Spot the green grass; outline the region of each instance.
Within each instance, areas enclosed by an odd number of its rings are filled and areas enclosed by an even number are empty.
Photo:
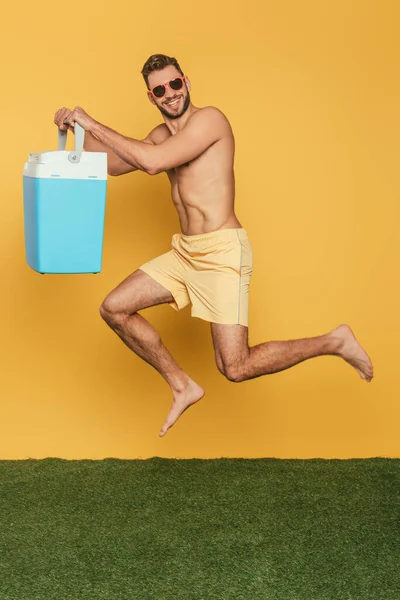
[[[113,459],[69,461],[52,458],[41,460],[0,461],[0,600],[359,600],[400,600],[400,538],[399,533],[400,459],[305,460],[254,459],[176,460],[156,458],[142,461]]]

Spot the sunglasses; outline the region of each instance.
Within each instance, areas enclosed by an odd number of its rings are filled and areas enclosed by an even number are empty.
[[[158,85],[153,88],[149,90],[155,97],[160,98],[164,96],[166,92],[166,87],[169,86],[173,90],[179,90],[183,87],[184,79],[183,77],[178,77],[163,84]]]

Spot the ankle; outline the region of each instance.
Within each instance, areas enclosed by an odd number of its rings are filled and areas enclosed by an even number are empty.
[[[340,357],[344,344],[344,339],[340,337],[339,337],[333,333],[329,333],[328,335],[329,343],[329,353],[335,355],[339,355]]]
[[[179,393],[183,393],[189,386],[191,380],[183,371],[182,374],[174,378],[173,381],[170,381],[169,384],[173,392],[179,394]]]

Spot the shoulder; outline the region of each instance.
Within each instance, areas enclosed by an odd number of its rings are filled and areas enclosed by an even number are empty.
[[[230,124],[225,114],[221,110],[214,106],[207,106],[199,109],[191,115],[191,119],[201,120],[205,120],[209,121],[213,123],[219,123]]]
[[[197,110],[197,111],[193,113],[187,123],[188,124],[195,129],[203,131],[207,131],[220,138],[233,135],[231,126],[225,114],[219,109],[213,106],[207,106]]]

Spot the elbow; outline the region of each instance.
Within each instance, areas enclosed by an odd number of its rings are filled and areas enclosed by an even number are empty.
[[[151,165],[147,165],[144,169],[145,172],[150,175],[155,175],[161,172],[154,164],[149,164]]]
[[[144,152],[140,156],[138,161],[139,167],[141,170],[150,175],[155,175],[163,171],[165,169],[160,168],[159,162],[160,156],[159,158],[158,152],[155,152],[155,146],[150,147],[150,144],[142,144],[147,147]]]
[[[143,169],[147,174],[152,175],[156,175],[163,172],[165,169],[162,167],[157,163],[153,161],[148,161],[150,162],[146,162],[143,166]]]
[[[118,169],[118,165],[109,162],[107,166],[107,172],[109,176],[116,176],[120,175],[120,170]]]

